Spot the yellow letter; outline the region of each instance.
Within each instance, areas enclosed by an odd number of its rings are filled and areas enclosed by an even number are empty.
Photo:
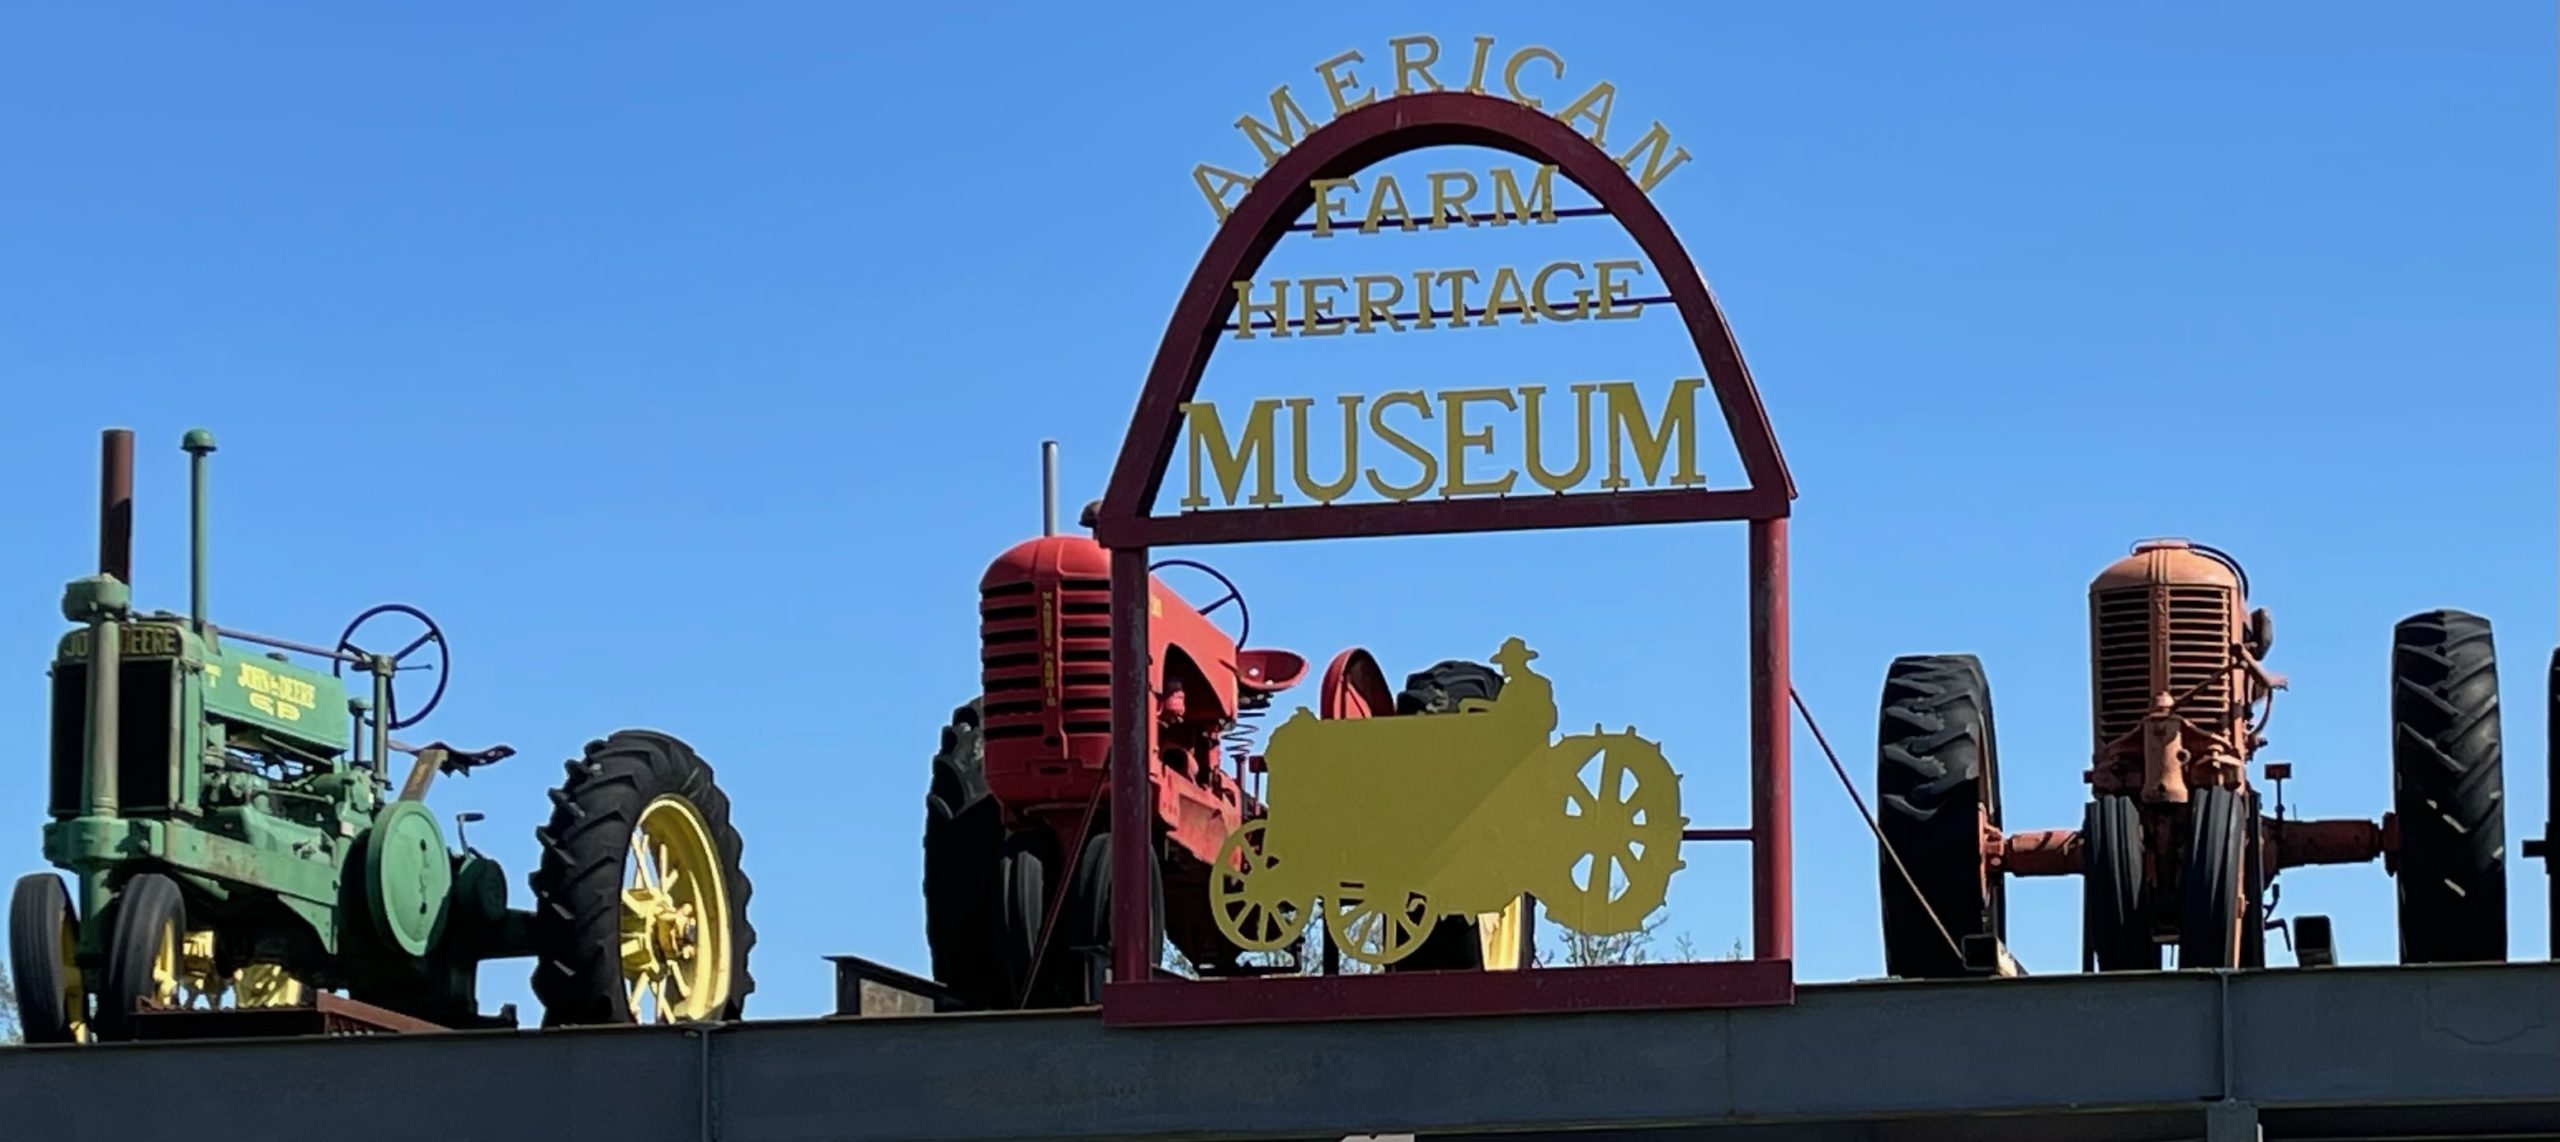
[[[1472,94],[1487,94],[1483,83],[1494,38],[1489,36],[1476,36],[1473,40],[1475,49],[1470,78],[1464,90]]]
[[[1649,193],[1671,172],[1690,158],[1684,147],[1676,149],[1669,162],[1661,162],[1665,148],[1670,145],[1669,134],[1662,124],[1656,120],[1647,132],[1625,152],[1616,157],[1617,164],[1633,172],[1632,164],[1638,155],[1646,152],[1644,173],[1638,177],[1639,188]]]
[[[1373,320],[1384,322],[1390,331],[1400,332],[1404,329],[1394,313],[1394,306],[1402,297],[1402,278],[1391,274],[1359,275],[1354,280],[1358,303],[1357,332],[1366,333],[1373,331]],[[1381,283],[1393,290],[1384,300],[1373,300],[1371,293],[1372,284]]]
[[[1312,233],[1318,238],[1332,236],[1332,213],[1339,205],[1331,200],[1330,195],[1333,190],[1347,188],[1357,191],[1357,178],[1316,179],[1311,184],[1315,197],[1316,224]]]
[[[1434,229],[1446,228],[1448,215],[1444,212],[1453,207],[1455,216],[1458,221],[1470,227],[1475,226],[1475,220],[1466,205],[1478,188],[1472,173],[1460,171],[1430,174],[1433,199],[1430,226]],[[1462,182],[1465,189],[1454,197],[1448,195],[1445,183]]]
[[[1679,451],[1671,486],[1693,486],[1706,482],[1696,467],[1695,397],[1704,380],[1693,378],[1676,380],[1666,403],[1659,428],[1647,422],[1640,395],[1630,382],[1612,382],[1599,386],[1605,391],[1609,418],[1609,474],[1601,481],[1604,488],[1617,491],[1631,482],[1621,475],[1622,432],[1633,446],[1647,485],[1658,482],[1666,451],[1676,435]]]
[[[1492,173],[1494,213],[1494,225],[1504,225],[1507,218],[1526,221],[1534,210],[1540,222],[1555,223],[1552,180],[1556,167],[1542,164],[1538,167],[1528,195],[1523,195],[1511,170],[1507,168],[1496,168]],[[1509,209],[1504,206],[1506,190],[1512,205]]]
[[[1499,479],[1490,481],[1470,481],[1465,474],[1466,449],[1480,448],[1491,454],[1495,449],[1495,430],[1491,425],[1473,434],[1465,430],[1465,406],[1472,402],[1500,402],[1508,411],[1517,409],[1512,394],[1503,389],[1446,390],[1440,394],[1446,422],[1447,481],[1442,490],[1442,496],[1505,495],[1516,481],[1517,471],[1505,472]]]
[[[1383,412],[1391,405],[1406,405],[1416,408],[1424,419],[1430,419],[1432,414],[1425,395],[1419,389],[1386,394],[1371,405],[1368,418],[1372,431],[1420,463],[1424,469],[1418,482],[1408,485],[1391,485],[1382,480],[1373,467],[1367,474],[1368,483],[1383,496],[1399,502],[1410,500],[1428,491],[1437,478],[1437,461],[1431,453],[1410,438],[1388,426],[1383,419]]]
[[[1595,121],[1586,136],[1595,146],[1607,146],[1604,139],[1609,116],[1614,103],[1614,85],[1602,80],[1556,117],[1570,127],[1577,118],[1588,116]]]
[[[1570,311],[1559,310],[1548,300],[1547,283],[1549,277],[1561,270],[1569,272],[1578,281],[1584,274],[1578,262],[1558,261],[1543,267],[1532,280],[1530,288],[1530,301],[1540,315],[1559,321],[1574,321],[1585,316],[1591,291],[1587,288],[1575,290],[1576,304]]]
[[[1528,471],[1533,481],[1559,495],[1580,483],[1588,474],[1592,461],[1589,448],[1592,410],[1590,397],[1601,389],[1599,384],[1584,383],[1571,386],[1577,412],[1573,451],[1576,460],[1569,470],[1561,474],[1548,471],[1541,462],[1543,435],[1541,423],[1541,401],[1545,386],[1525,386],[1520,390],[1524,403],[1525,456]]]
[[[1318,286],[1327,286],[1338,291],[1347,287],[1345,281],[1338,277],[1301,279],[1303,317],[1301,327],[1307,336],[1323,336],[1342,335],[1345,331],[1343,322],[1331,312],[1334,298],[1317,298]]]
[[[1624,298],[1631,288],[1630,283],[1612,280],[1612,270],[1628,270],[1641,277],[1644,272],[1640,262],[1632,259],[1594,262],[1598,283],[1599,303],[1596,314],[1599,319],[1625,319],[1640,316],[1644,306],[1639,305],[1617,306],[1612,303]]]
[[[1521,315],[1523,324],[1534,323],[1535,318],[1530,312],[1530,302],[1524,292],[1515,270],[1508,266],[1500,266],[1497,270],[1488,290],[1488,299],[1485,313],[1478,325],[1489,327],[1497,324],[1500,316],[1507,310]]]
[[[1381,173],[1373,188],[1373,194],[1361,229],[1362,233],[1375,234],[1386,215],[1384,203],[1392,197],[1394,215],[1401,229],[1410,232],[1414,224],[1405,200],[1392,174]]]
[[[1276,163],[1285,150],[1299,142],[1301,130],[1312,133],[1314,126],[1295,102],[1285,83],[1274,90],[1269,100],[1277,127],[1267,127],[1248,114],[1239,118],[1235,124],[1259,150],[1267,168]],[[1272,136],[1277,137],[1280,146],[1274,147]]]
[[[1271,283],[1275,301],[1267,304],[1258,304],[1252,301],[1253,282],[1241,281],[1233,283],[1237,298],[1237,306],[1235,340],[1253,339],[1252,326],[1256,313],[1267,313],[1273,318],[1272,337],[1281,338],[1289,337],[1289,323],[1286,304],[1287,292],[1287,279],[1279,279]]]
[[[1541,99],[1524,94],[1517,84],[1517,76],[1525,61],[1532,58],[1542,58],[1550,62],[1558,79],[1562,80],[1564,73],[1564,63],[1556,54],[1543,47],[1532,46],[1521,50],[1513,55],[1505,67],[1503,75],[1506,89],[1511,98],[1525,107],[1536,109],[1542,106]]]
[[[1409,80],[1410,74],[1419,74],[1433,92],[1444,90],[1441,83],[1427,69],[1437,59],[1440,49],[1434,37],[1424,35],[1391,39],[1389,43],[1394,55],[1396,71],[1396,94],[1400,96],[1412,94],[1414,90]],[[1418,59],[1409,59],[1407,48],[1417,44],[1424,46],[1428,51]]]
[[[1346,494],[1358,480],[1357,463],[1358,409],[1363,399],[1357,395],[1344,395],[1336,398],[1342,409],[1344,462],[1341,478],[1333,482],[1320,484],[1312,479],[1309,469],[1311,438],[1308,421],[1312,398],[1289,398],[1284,402],[1291,409],[1294,477],[1298,488],[1314,502],[1320,504],[1330,503]]]
[[[1420,271],[1421,275],[1448,287],[1450,296],[1451,328],[1464,328],[1467,324],[1468,309],[1465,285],[1477,280],[1478,274],[1471,268],[1438,272]]]
[[[1276,400],[1255,400],[1240,442],[1232,451],[1215,405],[1208,402],[1187,402],[1179,406],[1190,438],[1190,493],[1179,502],[1184,509],[1205,506],[1210,502],[1201,489],[1201,467],[1204,447],[1226,505],[1233,506],[1243,481],[1248,460],[1254,463],[1255,491],[1248,502],[1259,506],[1280,502],[1274,486],[1274,416],[1281,403]]]
[[[1359,62],[1364,59],[1358,51],[1352,50],[1317,65],[1316,69],[1324,79],[1337,116],[1367,105],[1376,99],[1375,89],[1367,90],[1355,101],[1345,101],[1343,92],[1359,82],[1355,73],[1346,71],[1340,76],[1334,75],[1334,68],[1348,62]]]
[[[1219,222],[1224,222],[1231,209],[1224,197],[1228,190],[1238,188],[1249,191],[1254,183],[1254,179],[1225,169],[1204,163],[1196,166],[1194,173],[1195,183],[1211,206]]]

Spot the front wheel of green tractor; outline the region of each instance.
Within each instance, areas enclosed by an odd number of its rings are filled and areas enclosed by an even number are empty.
[[[1887,974],[1904,978],[1947,978],[1967,974],[1962,952],[1965,938],[1986,935],[2005,940],[2005,883],[1984,857],[1984,827],[2001,825],[1999,774],[1990,693],[1979,659],[1969,654],[1900,656],[1889,665],[1881,699],[1877,769],[1877,824],[1882,836],[1877,857]]]
[[[588,744],[582,758],[566,763],[566,782],[550,794],[556,807],[548,823],[536,831],[542,859],[530,879],[536,901],[530,927],[536,961],[531,987],[545,1009],[544,1026],[737,1020],[754,985],[748,960],[757,936],[747,916],[752,885],[740,866],[742,842],[730,819],[730,804],[709,766],[686,742],[656,731],[626,730]]]
[[[2492,629],[2486,618],[2456,610],[2435,610],[2406,617],[2394,627],[2391,678],[2392,757],[2399,842],[2396,873],[2401,961],[2406,964],[2503,961],[2508,949],[2503,766],[2499,692]]]
[[[142,873],[129,879],[103,913],[108,926],[104,967],[93,1024],[101,1041],[129,1040],[135,1037],[134,1015],[146,1004],[171,1007],[179,1001],[182,942],[187,929],[185,902],[176,882],[159,873]]]
[[[76,958],[79,919],[60,877],[51,873],[32,873],[20,878],[13,889],[9,925],[9,965],[23,1039],[30,1044],[81,1042],[87,1032],[86,995]]]

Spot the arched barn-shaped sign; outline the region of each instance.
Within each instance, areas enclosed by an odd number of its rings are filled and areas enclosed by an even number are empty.
[[[1748,522],[1751,820],[1745,827],[1685,828],[1680,841],[1746,841],[1753,849],[1753,955],[1748,961],[1533,970],[1180,980],[1156,973],[1148,893],[1112,894],[1112,980],[1103,993],[1107,1023],[1192,1023],[1790,1002],[1792,996],[1789,811],[1786,520],[1795,491],[1751,378],[1718,305],[1646,191],[1688,159],[1658,123],[1614,157],[1603,145],[1616,89],[1603,82],[1570,103],[1522,90],[1531,79],[1564,73],[1556,53],[1530,46],[1500,57],[1479,37],[1466,84],[1445,83],[1429,70],[1441,51],[1427,36],[1393,41],[1393,91],[1359,82],[1354,51],[1316,68],[1336,116],[1315,127],[1285,86],[1273,94],[1271,125],[1249,115],[1238,124],[1268,164],[1255,178],[1205,165],[1194,175],[1222,220],[1168,323],[1094,523],[1094,538],[1111,552],[1112,661],[1142,662],[1148,653],[1149,549],[1177,545],[1721,521]],[[1580,214],[1615,218],[1656,273],[1663,296],[1633,298],[1601,268],[1596,296],[1576,294],[1609,317],[1670,305],[1688,334],[1747,481],[1739,488],[1707,487],[1687,455],[1671,460],[1668,486],[1642,486],[1619,475],[1614,452],[1600,492],[1579,492],[1539,475],[1535,492],[1508,494],[1515,481],[1466,483],[1453,422],[1448,486],[1411,485],[1378,502],[1285,504],[1271,489],[1269,419],[1248,421],[1234,438],[1195,397],[1212,354],[1224,340],[1286,334],[1292,320],[1368,327],[1372,318],[1495,322],[1504,308],[1498,281],[1479,312],[1459,297],[1438,313],[1429,272],[1412,276],[1419,302],[1402,314],[1360,282],[1354,312],[1336,314],[1283,288],[1257,303],[1253,278],[1286,234],[1360,225],[1334,216],[1345,181],[1409,151],[1452,146],[1482,147],[1530,161],[1588,194],[1597,206],[1557,212],[1550,196],[1538,221]],[[1149,836],[1150,787],[1147,671],[1113,671],[1110,830],[1113,837]],[[1631,391],[1609,426],[1613,446],[1626,423],[1648,483],[1656,482],[1672,439],[1694,451],[1694,380],[1649,423]],[[1186,415],[1207,419],[1190,433],[1191,507],[1201,506],[1202,450],[1231,501],[1250,473],[1246,454],[1259,447],[1263,490],[1241,509],[1154,513],[1166,477],[1185,450]],[[1149,846],[1112,845],[1113,882],[1149,884]],[[1507,269],[1516,312],[1552,314],[1543,278],[1532,288]],[[1530,206],[1517,178],[1497,172],[1495,201]],[[1435,174],[1429,216],[1437,229],[1445,209]],[[1250,185],[1232,204],[1221,194]]]

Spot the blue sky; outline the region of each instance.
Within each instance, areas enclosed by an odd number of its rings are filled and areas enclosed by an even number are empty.
[[[519,757],[436,791],[439,813],[486,812],[472,839],[505,862],[519,907],[558,761],[616,726],[658,725],[697,742],[734,796],[756,894],[758,1016],[823,1012],[835,951],[921,968],[920,801],[937,729],[974,686],[974,590],[987,560],[1038,528],[1038,441],[1061,440],[1068,509],[1099,493],[1163,323],[1213,228],[1189,169],[1254,157],[1232,124],[1280,84],[1320,101],[1316,62],[1412,33],[1549,46],[1568,62],[1560,98],[1608,78],[1633,126],[1659,118],[1695,156],[1655,195],[1733,321],[1795,478],[1795,681],[1863,787],[1884,664],[1900,652],[1981,652],[1996,690],[2012,827],[2076,825],[2087,744],[2085,581],[2138,537],[2183,533],[2238,553],[2279,625],[2274,667],[2293,679],[2270,732],[2297,813],[2377,816],[2388,804],[2385,650],[2396,618],[2442,604],[2490,615],[2504,656],[2510,847],[2542,820],[2541,676],[2555,639],[2554,16],[2545,5],[2173,4],[2097,13],[1998,3],[1925,18],[1891,5],[1621,6],[1595,21],[1551,3],[1370,5],[1305,20],[1170,3],[1114,21],[1055,7],[775,5],[710,18],[669,5],[444,8],[438,17],[317,4],[13,15],[0,39],[0,477],[16,494],[0,585],[0,657],[18,665],[0,716],[24,779],[0,789],[18,871],[39,869],[43,671],[60,583],[90,569],[96,430],[122,424],[140,433],[139,598],[184,606],[184,428],[218,432],[212,608],[221,623],[320,642],[374,601],[422,605],[452,636],[456,678],[424,736],[515,745]],[[1557,684],[1565,723],[1630,723],[1665,742],[1699,824],[1742,823],[1742,530],[1701,528],[1200,549],[1247,590],[1258,642],[1325,657],[1364,644],[1396,675],[1524,636]],[[1326,347],[1247,345],[1216,359],[1207,395],[1250,397],[1687,375],[1667,319],[1627,329],[1510,329]],[[1880,972],[1872,841],[1800,726],[1795,809],[1799,976],[1830,981]],[[1282,249],[1270,274],[1590,260],[1631,248],[1605,221],[1525,236],[1379,236]],[[2392,885],[2376,866],[2288,872],[2281,914],[2332,913],[2347,962],[2394,955]],[[1742,850],[1693,848],[1664,929],[1718,952],[1749,933]],[[2011,939],[2032,971],[2076,967],[2077,885],[2015,885]],[[2545,954],[2542,866],[2512,857],[2513,953]],[[531,1002],[517,961],[483,971],[484,1002]]]

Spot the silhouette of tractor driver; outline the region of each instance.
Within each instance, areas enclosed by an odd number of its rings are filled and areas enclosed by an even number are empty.
[[[1527,663],[1540,656],[1516,636],[1506,639],[1492,656],[1492,662],[1502,670],[1505,686],[1498,700],[1474,706],[1514,724],[1508,728],[1538,742],[1544,743],[1557,725],[1558,717],[1550,681],[1527,668]]]

